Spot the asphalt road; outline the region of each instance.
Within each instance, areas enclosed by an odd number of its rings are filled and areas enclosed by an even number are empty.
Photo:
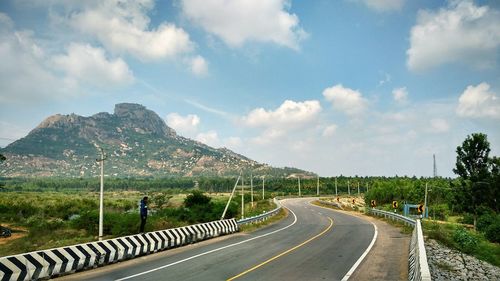
[[[374,236],[374,226],[369,222],[354,216],[315,206],[308,203],[313,199],[287,199],[281,203],[290,210],[288,217],[277,223],[249,234],[240,234],[188,246],[88,271],[66,276],[61,278],[65,280],[227,280],[233,278],[237,280],[341,280],[366,250]]]

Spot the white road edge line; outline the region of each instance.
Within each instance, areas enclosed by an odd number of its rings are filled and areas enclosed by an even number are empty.
[[[373,225],[375,232],[374,230],[374,235],[371,242],[367,248],[364,252],[359,258],[356,262],[341,280],[342,281],[347,281],[351,276],[370,251],[376,241],[376,240],[378,236],[378,230],[376,225],[372,222],[369,222]],[[323,206],[316,206],[318,207],[332,210],[333,211],[331,208],[321,207]]]
[[[378,230],[376,225],[372,222],[370,222],[374,227],[375,232],[371,242],[367,249],[365,251],[351,268],[347,273],[341,280],[342,281],[347,281],[351,276],[370,251],[374,244],[377,238],[378,234]]]
[[[250,241],[270,235],[279,232],[288,228],[294,225],[297,221],[297,217],[295,213],[288,208],[283,206],[285,208],[291,212],[294,216],[294,220],[291,224],[284,227],[268,233],[264,234],[245,240],[218,248],[205,252],[171,263],[146,271],[142,272],[115,280],[116,281],[120,281],[130,279],[156,271],[173,266],[190,260],[228,248],[242,244]]]

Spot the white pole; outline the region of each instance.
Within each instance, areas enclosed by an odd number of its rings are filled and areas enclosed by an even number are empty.
[[[241,171],[239,176],[233,188],[232,192],[228,201],[223,212],[222,217],[221,215],[221,220],[223,220],[227,211],[229,205],[234,194],[236,189],[241,176]]]
[[[348,193],[350,196],[350,183],[348,180]]]
[[[251,179],[250,177],[251,187],[251,204],[253,208],[254,205],[253,190],[253,173],[251,173]]]
[[[317,196],[319,196],[319,176],[318,174],[317,181]]]
[[[360,186],[358,181],[357,185],[358,189],[358,197],[360,194]]]
[[[300,179],[300,175],[298,178],[298,185],[299,197],[301,197],[301,192]]]
[[[99,241],[101,241],[103,236],[103,200],[104,180],[104,162],[105,158],[104,156],[104,152],[102,148],[100,148],[101,154],[101,159],[97,160],[100,162],[101,167],[100,190],[99,209]]]
[[[337,179],[335,176],[335,190],[336,198],[338,196],[337,187]]]
[[[243,178],[242,176],[241,192],[241,217],[243,220],[244,216],[244,184],[243,186],[244,182]]]
[[[264,201],[265,197],[265,175],[263,176],[262,189],[262,198]]]

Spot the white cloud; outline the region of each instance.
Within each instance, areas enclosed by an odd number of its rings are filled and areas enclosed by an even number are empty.
[[[7,14],[0,12],[0,27],[4,28],[5,27],[9,29],[12,29],[14,25],[13,21],[12,20]]]
[[[397,88],[392,91],[394,101],[395,101],[400,104],[403,104],[407,102],[408,98],[408,92],[405,86],[400,88]]]
[[[356,115],[363,112],[368,104],[367,99],[363,98],[362,94],[358,91],[343,87],[340,83],[332,87],[327,88],[323,91],[323,95],[328,101],[332,102],[334,108],[349,115]]]
[[[200,56],[196,56],[190,60],[190,68],[193,73],[198,76],[204,76],[208,74],[208,64],[206,60],[202,57]]]
[[[325,137],[329,137],[333,135],[336,131],[338,127],[337,125],[333,124],[328,126],[327,126],[323,129],[322,136]]]
[[[187,32],[171,23],[163,22],[153,29],[149,29],[150,23],[150,19],[147,14],[154,6],[154,1],[150,0],[136,1],[128,0],[130,1],[107,0],[107,1],[88,2],[81,9],[71,10],[69,18],[71,26],[84,33],[95,37],[108,49],[116,53],[128,53],[144,61],[175,57],[193,51],[194,45]]]
[[[500,12],[487,6],[477,6],[471,1],[466,0],[462,1],[450,1],[448,7],[442,8],[438,11],[419,11],[417,18],[417,24],[411,29],[410,42],[410,47],[407,51],[408,58],[407,63],[409,69],[419,71],[443,64],[457,62],[466,63],[479,68],[491,67],[495,63],[498,49],[500,45]]]
[[[187,135],[189,136],[197,132],[198,126],[200,123],[200,119],[197,115],[189,114],[185,116],[181,116],[180,114],[176,113],[171,113],[167,115],[166,120],[167,125],[171,127],[175,130],[182,135]]]
[[[405,0],[357,0],[364,4],[369,8],[374,10],[378,12],[384,12],[401,10],[404,4]]]
[[[294,14],[290,14],[287,10],[290,6],[290,2],[286,0],[182,0],[182,9],[185,16],[192,22],[200,26],[208,32],[215,35],[220,38],[228,45],[232,47],[240,47],[249,41],[260,42],[271,42],[276,44],[294,49],[299,49],[299,42],[307,36],[306,32],[299,26],[299,18]]]
[[[28,134],[30,130],[25,128],[20,127],[12,123],[3,121],[0,120],[0,147],[4,147],[9,144],[16,140],[20,139]],[[1,19],[1,14],[0,17]]]
[[[469,85],[459,98],[459,102],[456,111],[458,115],[463,117],[482,118],[500,118],[500,98],[494,93],[490,89],[490,85],[484,82],[476,86]]]
[[[217,132],[213,130],[211,130],[209,131],[197,134],[197,135],[195,139],[200,142],[213,147],[219,147],[220,145],[220,141]]]
[[[390,83],[392,79],[392,76],[391,75],[387,73],[383,73],[384,77],[384,78],[380,80],[378,85],[379,87],[382,86],[387,83]]]
[[[50,98],[61,98],[79,93],[74,81],[57,77],[46,64],[46,55],[42,48],[37,44],[32,31],[26,30],[16,30],[11,20],[7,15],[0,13],[0,102],[5,103],[33,103]]]
[[[61,55],[55,56],[52,60],[56,67],[63,70],[71,77],[93,85],[104,87],[111,85],[130,84],[134,79],[132,72],[128,67],[128,65],[120,58],[112,60],[108,60],[105,55],[105,51],[100,48],[95,48],[87,44],[81,44],[71,43],[67,49],[67,55]]]
[[[435,118],[430,121],[430,128],[431,132],[435,133],[439,133],[448,132],[450,128],[450,126],[446,120],[444,119],[439,118]]]
[[[300,126],[311,121],[318,115],[321,110],[320,101],[312,100],[302,102],[298,102],[287,100],[275,110],[266,110],[263,108],[257,108],[253,110],[246,116],[242,119],[245,125],[252,127],[278,127],[284,129]]]

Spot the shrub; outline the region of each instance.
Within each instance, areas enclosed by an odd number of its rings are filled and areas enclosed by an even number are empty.
[[[86,230],[89,234],[96,234],[98,233],[99,219],[99,211],[97,210],[91,210],[89,211],[85,211],[80,214],[80,216],[70,221],[70,226],[75,229],[82,229]]]
[[[448,217],[450,212],[447,204],[435,204],[429,208],[429,215],[435,216],[435,219],[441,220],[445,221],[447,217]]]
[[[463,216],[463,218],[459,220],[459,222],[464,224],[468,224],[472,225],[474,222],[474,218],[472,214],[466,213]]]
[[[499,243],[500,241],[500,218],[499,220],[497,215],[497,219],[490,225],[486,228],[485,237],[490,241],[495,243]]]
[[[477,222],[477,226],[476,226],[478,231],[485,232],[490,225],[494,224],[495,221],[498,220],[497,215],[493,213],[485,213],[478,218]]]
[[[469,232],[463,228],[458,228],[454,231],[453,235],[453,239],[457,244],[460,250],[464,252],[465,253],[473,253],[476,249],[479,243],[479,240]]]
[[[185,208],[189,208],[197,206],[204,206],[209,204],[211,200],[212,199],[208,196],[204,195],[202,191],[197,190],[195,190],[185,198],[184,202]]]

